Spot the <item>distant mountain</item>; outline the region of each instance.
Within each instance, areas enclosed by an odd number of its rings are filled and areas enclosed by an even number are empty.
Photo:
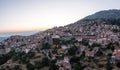
[[[0,37],[0,42],[6,39],[8,37]]]
[[[40,31],[24,31],[26,32],[22,31],[24,32],[10,32],[0,33],[0,37],[9,37],[15,35],[27,36],[32,35],[39,32]]]
[[[83,20],[90,19],[115,19],[120,18],[120,10],[114,9],[112,10],[106,10],[100,11],[94,14],[88,16],[84,18],[83,19]]]
[[[12,36],[29,36],[35,34],[39,32],[40,34],[41,30],[40,32],[38,31],[28,31],[24,32],[10,32],[0,33],[0,42]]]

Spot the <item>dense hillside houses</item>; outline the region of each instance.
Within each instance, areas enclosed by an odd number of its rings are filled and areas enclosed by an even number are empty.
[[[61,27],[55,27],[39,33],[29,36],[12,36],[9,38],[1,42],[0,43],[0,69],[3,70],[15,70],[16,66],[18,69],[19,70],[44,70],[42,69],[49,70],[113,70],[119,70],[120,68],[120,26],[116,24],[112,24],[110,23],[115,23],[107,20],[101,19],[97,19],[91,20],[81,20],[72,24]]]

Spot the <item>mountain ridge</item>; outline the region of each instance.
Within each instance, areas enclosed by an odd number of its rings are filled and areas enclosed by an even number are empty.
[[[68,24],[69,25],[63,26],[63,29],[64,27],[69,27],[69,26],[72,28],[75,24],[85,24],[90,22],[97,22],[98,23],[99,22],[100,23],[112,24],[112,25],[116,25],[117,24],[117,25],[120,25],[120,18],[119,17],[120,17],[120,10],[117,9],[112,9],[112,10],[103,10],[103,11],[96,12],[96,13],[85,17],[85,18],[81,19],[76,22],[72,24]],[[115,16],[113,17],[114,19],[110,18],[109,19],[106,19],[104,17],[101,17],[101,16],[103,16],[102,14],[104,14],[104,12],[108,14],[105,14],[106,15],[108,16],[109,14],[113,12],[113,14],[112,15],[115,15]],[[41,34],[41,32],[36,33],[30,36],[31,37],[31,36],[35,36]],[[52,29],[54,29],[54,30],[60,27],[57,27],[57,28],[52,28],[42,32],[43,33]],[[99,14],[101,14],[100,16],[100,18],[96,18],[94,16],[97,15],[97,17],[99,17]],[[116,15],[116,14],[119,14],[119,15]],[[115,18],[115,16],[117,17]],[[21,34],[20,36],[22,36]],[[110,12],[110,13],[107,12]],[[116,18],[118,18],[116,19]],[[118,16],[119,16],[119,17]],[[94,18],[93,17],[94,17]],[[72,26],[72,27],[71,27]],[[23,37],[24,37],[24,36]]]
[[[0,37],[0,42],[6,39],[8,37]]]
[[[88,19],[115,19],[120,18],[120,10],[118,9],[112,9],[110,10],[105,10],[97,12],[91,15],[89,15],[84,18],[83,19],[83,20]]]

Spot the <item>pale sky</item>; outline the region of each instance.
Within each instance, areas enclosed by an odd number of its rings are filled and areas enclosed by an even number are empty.
[[[116,9],[120,9],[120,0],[0,0],[0,32],[20,31],[24,31],[39,30],[43,30],[54,27],[55,26],[63,26],[68,24],[73,23],[79,20],[88,15],[90,15],[96,12],[101,10]]]

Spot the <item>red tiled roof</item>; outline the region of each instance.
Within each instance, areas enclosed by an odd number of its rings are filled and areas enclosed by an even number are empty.
[[[71,66],[70,63],[62,62],[62,66],[65,67]]]
[[[120,59],[120,51],[117,50],[120,50],[118,47],[116,50],[115,48],[116,52],[115,50],[114,53],[115,58]]]
[[[118,53],[115,53],[115,57],[116,57],[120,56],[120,52],[116,52]]]

